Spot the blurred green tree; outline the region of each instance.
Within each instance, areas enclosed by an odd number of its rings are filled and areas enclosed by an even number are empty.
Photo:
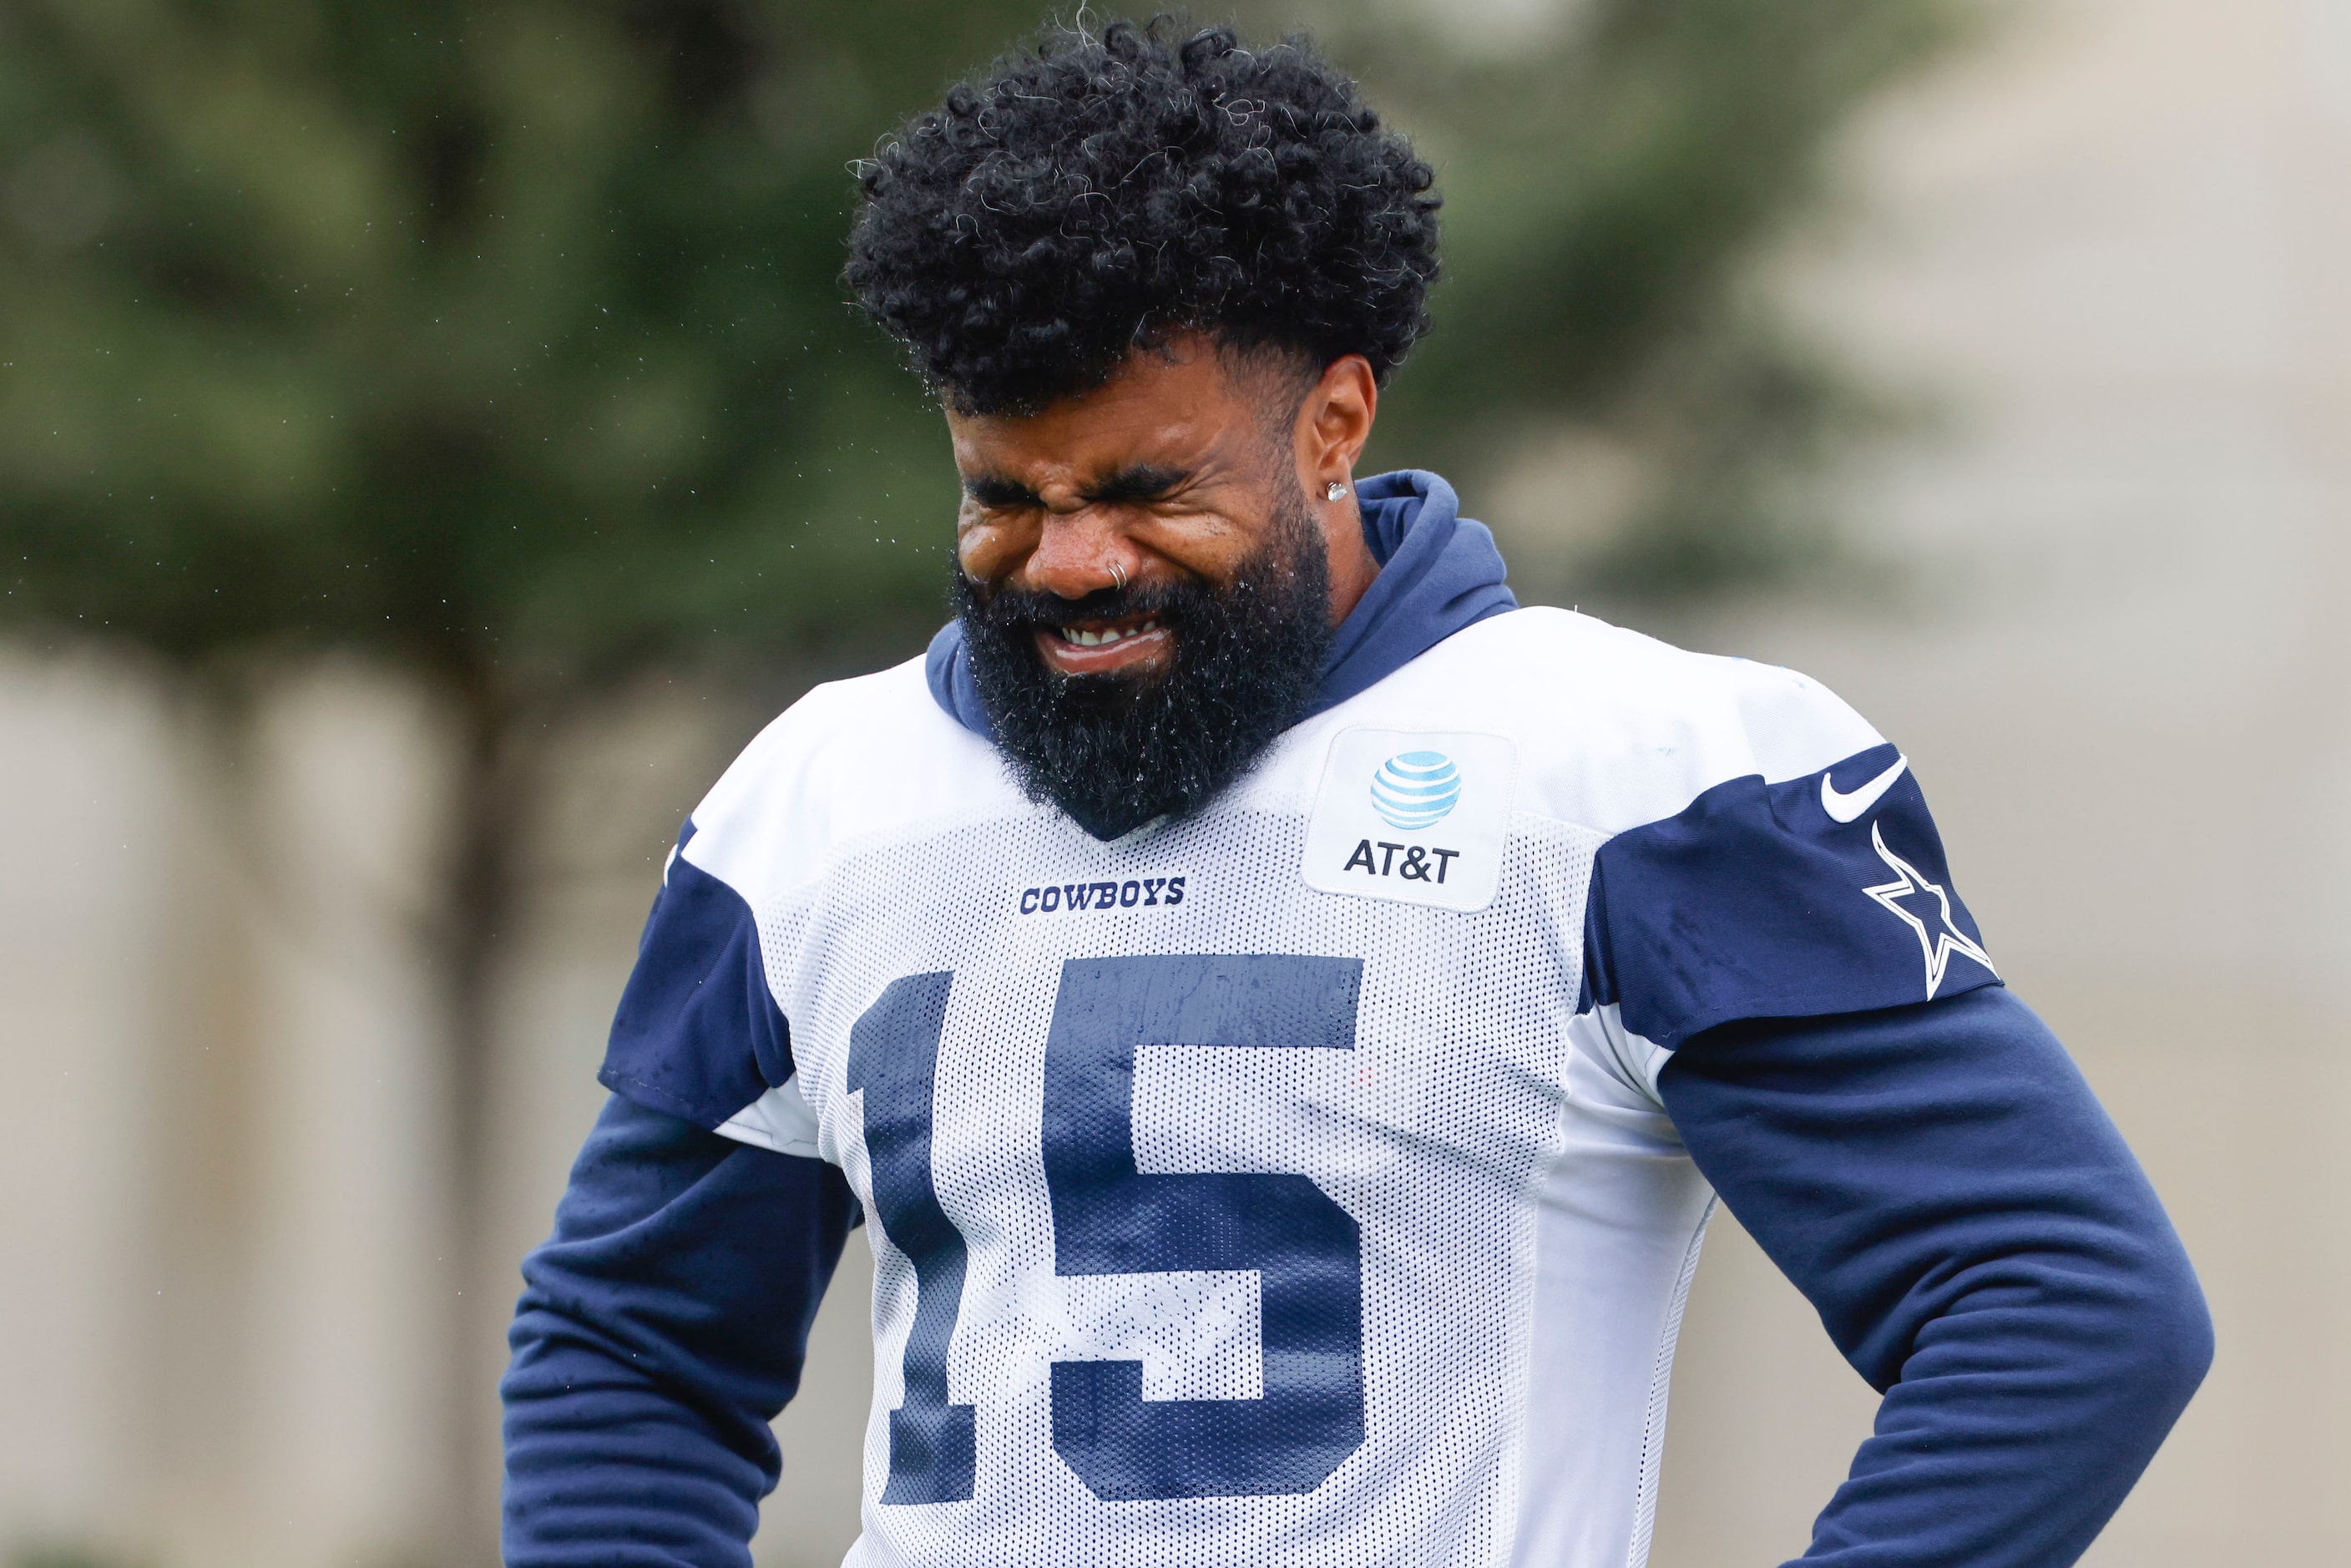
[[[214,690],[287,660],[342,649],[405,671],[441,695],[463,760],[435,951],[445,983],[458,1257],[483,1167],[487,1004],[550,724],[649,668],[690,664],[747,671],[854,646],[868,665],[912,651],[938,614],[954,482],[934,413],[837,282],[852,190],[843,167],[893,121],[1037,22],[1030,0],[0,0],[0,623],[31,638],[131,643]],[[1613,433],[1655,478],[1597,574],[1665,591],[1754,580],[1818,548],[1771,499],[1865,403],[1809,344],[1755,314],[1740,288],[1756,256],[1817,203],[1836,130],[1950,35],[1959,0],[1569,0],[1507,35],[1456,7],[1249,3],[1261,31],[1311,22],[1436,159],[1448,199],[1448,263],[1434,336],[1400,377],[1381,427],[1385,459],[1476,471],[1530,429],[1569,424]],[[493,1470],[462,1401],[452,1484],[477,1498]]]
[[[891,355],[846,308],[837,277],[852,189],[843,168],[886,124],[1035,21],[1029,4],[806,0],[786,6],[667,0],[20,0],[0,11],[0,548],[7,563],[0,615],[22,635],[110,639],[146,650],[216,694],[306,654],[346,650],[411,674],[442,699],[459,763],[444,893],[426,939],[445,986],[452,1256],[476,1267],[492,988],[520,897],[519,863],[554,726],[650,664],[752,650],[770,664],[850,634],[894,654],[937,612],[951,480],[932,418]],[[496,1471],[484,1443],[478,1324],[462,1320],[449,1458],[470,1559]]]
[[[1565,0],[1543,8],[1507,7],[1480,39],[1458,8],[1424,5],[1364,13],[1335,3],[1324,33],[1379,90],[1379,100],[1418,132],[1446,194],[1446,277],[1435,299],[1436,330],[1399,376],[1376,436],[1382,456],[1480,478],[1533,445],[1555,453],[1564,434],[1606,447],[1627,470],[1604,527],[1564,577],[1517,572],[1522,596],[1681,597],[1771,584],[1823,563],[1836,539],[1805,479],[1854,438],[1881,433],[1903,417],[1902,404],[1845,371],[1830,349],[1782,319],[1755,283],[1760,262],[1835,193],[1836,138],[1865,104],[1978,28],[1987,12],[1969,0]],[[1541,528],[1555,518],[1496,518]]]

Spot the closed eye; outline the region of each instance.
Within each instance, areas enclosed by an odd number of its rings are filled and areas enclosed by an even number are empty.
[[[1113,473],[1081,493],[1081,500],[1085,505],[1117,506],[1145,504],[1163,500],[1192,481],[1193,473],[1153,465],[1135,465]],[[966,478],[963,487],[968,498],[989,510],[1011,510],[1040,507],[1045,504],[1038,492],[1019,481],[1000,476],[984,475]]]
[[[1042,506],[1041,498],[1035,491],[1015,480],[991,476],[982,476],[965,480],[965,492],[972,500],[986,507],[1001,510]]]

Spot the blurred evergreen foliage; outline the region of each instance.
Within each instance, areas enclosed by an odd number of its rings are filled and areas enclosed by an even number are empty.
[[[1881,90],[1936,58],[1982,18],[1965,0],[1567,0],[1516,37],[1468,56],[1443,44],[1461,13],[1435,5],[1417,8],[1417,23],[1347,39],[1346,57],[1436,153],[1446,204],[1447,281],[1436,298],[1437,328],[1383,410],[1383,452],[1478,479],[1516,444],[1571,426],[1608,444],[1635,473],[1569,580],[1520,582],[1535,594],[1685,595],[1770,583],[1819,564],[1835,541],[1804,480],[1851,438],[1876,433],[1898,415],[1897,402],[1844,374],[1831,350],[1781,320],[1753,280],[1758,262],[1833,193],[1837,134]],[[1496,518],[1538,533],[1557,517]]]
[[[136,642],[179,660],[249,648],[358,647],[506,706],[595,688],[648,661],[745,645],[774,653],[844,641],[894,652],[935,616],[953,492],[937,421],[837,283],[853,159],[888,125],[1036,22],[1032,0],[8,0],[0,10],[0,550],[9,561],[0,617]],[[1804,461],[1855,401],[1807,346],[1740,313],[1740,269],[1818,194],[1826,148],[1857,106],[1949,35],[1954,0],[1588,0],[1497,52],[1448,7],[1257,11],[1258,32],[1308,19],[1437,158],[1448,203],[1448,265],[1434,336],[1396,381],[1379,445],[1384,458],[1474,473],[1499,440],[1551,419],[1621,431],[1669,459],[1616,561],[1621,574],[1667,591],[1767,572],[1790,544],[1755,507],[1776,469]]]
[[[251,647],[356,646],[476,695],[525,705],[715,641],[780,647],[870,622],[939,603],[940,437],[888,351],[843,307],[838,272],[850,191],[844,166],[894,116],[1033,19],[1027,5],[823,0],[783,5],[419,0],[58,0],[10,7],[0,53],[0,162],[7,221],[0,257],[0,546],[12,559],[6,612],[152,645],[175,660]]]

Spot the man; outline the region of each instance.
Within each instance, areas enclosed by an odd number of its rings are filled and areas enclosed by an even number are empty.
[[[1354,475],[1384,381],[1421,332],[1437,240],[1430,173],[1302,44],[1250,55],[1220,30],[1178,39],[1122,25],[1010,59],[909,125],[866,170],[849,280],[940,395],[962,480],[956,619],[921,662],[814,691],[758,737],[685,823],[618,1016],[601,1080],[614,1092],[527,1280],[507,1381],[509,1564],[739,1565],[778,1461],[767,1425],[795,1389],[809,1323],[850,1227],[872,1222],[876,1365],[858,1563],[1636,1565],[1646,1552],[1680,1306],[1718,1192],[1806,1296],[1885,1405],[1805,1561],[1978,1568],[2073,1562],[2118,1504],[2202,1376],[2210,1332],[2190,1269],[2147,1181],[2053,1038],[2001,985],[1904,757],[1829,693],[1789,671],[1688,654],[1568,612],[1515,607],[1490,538],[1433,474]]]

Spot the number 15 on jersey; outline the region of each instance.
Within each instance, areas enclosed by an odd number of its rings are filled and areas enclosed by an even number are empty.
[[[1260,1282],[1263,1397],[1247,1400],[1145,1400],[1140,1361],[1056,1361],[1051,1367],[1051,1429],[1055,1452],[1103,1500],[1297,1494],[1315,1489],[1364,1442],[1360,1235],[1354,1219],[1306,1176],[1280,1174],[1142,1174],[1134,1156],[1134,1087],[1141,1046],[1354,1049],[1362,962],[1332,957],[1251,955],[1122,956],[1066,961],[1046,1042],[1041,1147],[1060,1275],[1137,1275],[1185,1270],[1256,1270]],[[940,1207],[931,1162],[937,1058],[953,974],[940,970],[893,982],[851,1029],[846,1090],[862,1093],[874,1207],[883,1234],[914,1265],[918,1302],[903,1356],[904,1397],[891,1416],[886,1505],[954,1502],[974,1495],[976,1457],[975,1407],[948,1402],[946,1364],[968,1263],[967,1242]]]

